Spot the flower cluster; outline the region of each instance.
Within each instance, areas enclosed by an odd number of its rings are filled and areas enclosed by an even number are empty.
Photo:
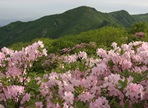
[[[68,71],[64,73],[60,73],[53,72],[38,80],[41,86],[40,87],[41,96],[46,99],[44,106],[48,108],[53,107],[57,107],[57,105],[61,107],[68,108],[77,107],[80,103],[84,105],[83,107],[99,108],[103,108],[115,107],[115,100],[121,107],[125,107],[128,102],[130,108],[137,104],[143,103],[143,107],[147,105],[147,83],[147,65],[145,61],[146,59],[145,54],[148,54],[147,50],[148,44],[145,42],[132,42],[134,43],[124,44],[120,47],[115,43],[112,44],[113,49],[107,51],[101,48],[97,50],[98,57],[93,58],[93,57],[88,58],[86,52],[80,52],[77,54],[63,56],[57,57],[61,61],[63,60],[62,64],[63,64],[65,70],[67,63],[72,65],[75,63],[80,65],[79,61],[80,62],[84,63],[87,68],[83,71],[79,71],[79,66]],[[141,56],[144,51],[146,53]],[[139,75],[139,79],[135,78]],[[52,103],[50,105],[47,103]],[[62,70],[60,67],[61,71],[62,72]]]
[[[112,44],[112,49],[108,51],[101,48],[97,49],[96,56],[89,57],[85,51],[81,51],[76,54],[59,56],[55,55],[50,55],[49,57],[51,61],[47,61],[46,65],[48,66],[48,62],[51,64],[57,63],[54,70],[52,68],[52,72],[46,73],[39,76],[34,76],[33,79],[30,73],[31,69],[33,66],[33,62],[37,60],[37,58],[47,55],[43,45],[40,41],[37,43],[35,43],[31,46],[22,49],[22,51],[15,51],[4,48],[2,50],[0,60],[0,68],[1,66],[0,75],[0,106],[8,108],[10,104],[17,108],[33,107],[40,108],[112,108],[116,107],[127,108],[132,108],[137,105],[142,105],[142,107],[147,108],[148,92],[148,42],[133,42],[128,44],[124,44],[120,47],[115,43]]]
[[[29,75],[30,72],[34,62],[35,60],[36,62],[39,57],[46,56],[47,54],[46,48],[45,50],[44,47],[43,42],[39,41],[25,48],[21,48],[23,49],[20,51],[14,51],[5,47],[1,49],[0,56],[0,106],[1,104],[6,108],[11,106],[12,107],[20,108],[22,105],[22,107],[25,106],[25,102],[29,102],[31,97],[29,91],[26,90],[30,87],[27,87],[27,84],[31,82],[31,78]]]

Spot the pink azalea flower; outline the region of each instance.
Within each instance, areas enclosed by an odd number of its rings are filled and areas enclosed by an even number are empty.
[[[127,98],[128,96],[132,101],[137,102],[140,100],[143,100],[144,90],[143,86],[139,84],[129,83],[125,89],[126,94]]]
[[[94,101],[96,102],[92,102],[91,101],[90,106],[89,108],[110,108],[109,104],[108,103],[108,102],[105,97],[99,97],[99,98]]]
[[[43,106],[42,102],[36,102],[35,105],[37,108],[43,108]]]
[[[74,94],[71,92],[65,92],[63,98],[67,104],[73,104],[74,98]]]
[[[81,50],[78,54],[78,57],[82,59],[87,59],[87,53],[83,51],[82,53]]]
[[[30,94],[26,93],[22,99],[21,104],[22,104],[29,101],[30,99]]]

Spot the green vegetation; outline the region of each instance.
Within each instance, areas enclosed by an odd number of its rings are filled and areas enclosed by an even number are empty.
[[[34,39],[39,38],[50,38],[54,39],[65,36],[69,35],[84,34],[81,32],[86,32],[86,31],[98,29],[103,27],[110,26],[121,28],[128,28],[132,26],[135,22],[143,21],[148,22],[148,16],[147,14],[139,15],[131,15],[127,12],[123,10],[109,13],[103,13],[98,11],[93,8],[83,6],[65,12],[61,14],[52,15],[43,17],[34,21],[26,22],[19,22],[21,21],[14,22],[6,26],[0,28],[0,36],[1,40],[0,41],[0,45],[1,49],[4,46],[9,46],[15,43],[20,42],[29,42]]]
[[[130,33],[143,32],[148,32],[148,24],[145,22],[136,22],[138,23],[134,23],[131,28],[130,31]]]
[[[114,27],[112,26],[108,26],[94,30],[90,30],[76,35],[68,35],[57,39],[43,38],[37,38],[33,40],[30,42],[22,42],[16,43],[10,46],[10,48],[16,50],[20,50],[21,48],[26,46],[38,40],[40,40],[44,42],[46,48],[48,51],[48,53],[60,53],[61,50],[65,48],[71,48],[78,44],[85,43],[89,44],[94,42],[96,47],[98,48],[99,47],[107,49],[110,49],[113,42],[117,42],[120,45],[124,43],[127,43],[138,40],[144,41],[148,41],[148,35],[147,37],[148,32],[148,28],[146,29],[145,27],[145,36],[141,38],[139,38],[135,37],[133,32],[132,31],[134,28],[136,24],[138,29],[138,25],[140,27],[142,26],[137,24],[139,23],[135,23],[128,31],[126,29],[122,28]],[[94,53],[90,51],[92,51],[92,47],[89,48],[84,49],[82,49],[88,53]],[[74,53],[79,51],[79,49],[72,51]],[[146,24],[145,26],[147,26]]]
[[[38,38],[34,40],[31,41],[33,42],[20,43],[16,43],[10,46],[10,48],[17,50],[20,50],[21,48],[26,46],[38,40],[42,40],[46,47],[49,53],[53,53],[58,52],[64,48],[71,48],[76,45],[82,43],[86,43],[95,42],[97,47],[107,47],[109,48],[113,42],[115,42],[119,43],[119,46],[122,43],[126,43],[126,36],[128,36],[128,34],[125,29],[115,28],[117,27],[107,26],[109,27],[104,27],[99,29],[87,31],[88,32],[83,32],[79,34],[75,35],[70,35],[66,36],[56,39],[42,38]]]

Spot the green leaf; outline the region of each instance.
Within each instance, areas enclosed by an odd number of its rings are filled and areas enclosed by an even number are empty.
[[[129,101],[126,101],[124,107],[124,108],[128,108],[129,106]]]
[[[115,100],[115,98],[113,98],[109,104],[111,105]]]
[[[128,80],[126,78],[124,81],[120,80],[118,81],[119,85],[120,87],[121,85],[122,90],[127,86]]]
[[[115,101],[113,101],[114,105],[114,108],[123,108],[119,105],[120,104]]]
[[[79,101],[75,103],[75,105],[76,107],[74,108],[84,108],[83,102]]]

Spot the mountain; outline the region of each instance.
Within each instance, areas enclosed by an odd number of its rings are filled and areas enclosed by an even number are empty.
[[[99,28],[110,25],[113,26],[119,26],[130,27],[134,22],[142,20],[143,21],[147,21],[148,17],[148,15],[131,15],[127,12],[124,10],[108,13],[104,13],[100,12],[93,8],[85,6],[83,6],[73,9],[72,9],[60,14],[51,15],[42,17],[42,18],[33,21],[25,22],[21,22],[19,21],[11,23],[8,25],[0,28],[0,47],[7,46],[17,42],[26,42],[36,38],[45,37],[53,38],[53,39],[57,38],[67,35],[79,34],[78,33]]]
[[[134,15],[132,15],[140,21],[144,21],[148,22],[148,13],[144,14]]]
[[[7,25],[11,22],[15,20],[13,19],[0,19],[0,25],[1,27]]]
[[[118,24],[123,26],[126,27],[130,27],[133,23],[137,21],[137,20],[134,16],[130,15],[127,11],[123,10],[119,11],[117,11],[109,13],[109,16],[110,14],[113,18],[114,17],[116,23],[118,23]]]

